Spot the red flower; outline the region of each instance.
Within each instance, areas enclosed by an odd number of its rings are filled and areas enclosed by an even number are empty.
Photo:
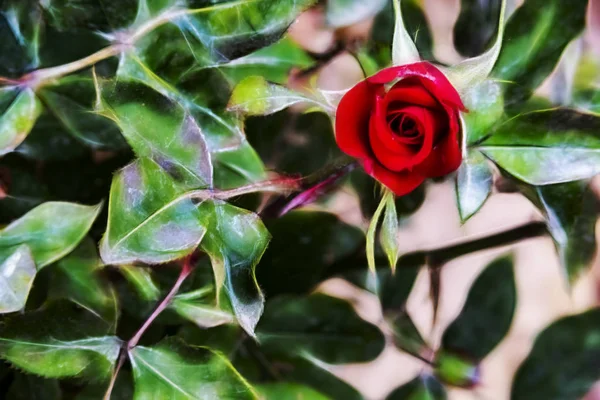
[[[466,111],[458,93],[442,72],[430,63],[420,62],[385,69],[357,84],[343,97],[337,109],[335,126],[336,140],[342,151],[359,160],[366,172],[400,196],[411,192],[427,178],[443,176],[456,170],[461,162],[459,111]]]

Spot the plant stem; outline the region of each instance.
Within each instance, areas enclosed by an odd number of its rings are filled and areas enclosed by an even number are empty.
[[[126,353],[125,349],[121,349],[119,356],[118,362],[115,369],[112,374],[110,382],[104,397],[103,400],[110,400],[113,389],[118,375],[125,361],[127,352]]]
[[[181,271],[176,281],[170,291],[158,305],[140,328],[135,334],[127,343],[127,350],[130,350],[136,346],[142,336],[154,321],[169,305],[181,286],[185,279],[189,276],[192,271],[192,265],[191,261],[193,254],[185,258]]]

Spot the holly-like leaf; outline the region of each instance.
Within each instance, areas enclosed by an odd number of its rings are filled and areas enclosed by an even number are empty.
[[[386,5],[387,0],[374,0],[369,2],[365,2],[360,0],[330,0],[327,2],[326,15],[327,24],[333,27],[342,27],[352,25],[375,15]]]
[[[0,314],[13,312],[22,310],[25,306],[32,284],[37,272],[30,250],[27,246],[19,246],[16,250],[0,263]]]
[[[385,400],[446,400],[447,396],[445,388],[435,377],[427,375],[421,375],[408,383],[394,390]]]
[[[66,298],[100,316],[107,321],[116,323],[118,312],[116,294],[105,277],[101,275],[102,263],[99,257],[95,242],[89,238],[85,238],[75,250],[52,267],[50,290],[50,298]]]
[[[512,118],[498,125],[492,136],[476,147],[509,174],[525,182],[536,186],[560,183],[590,178],[600,172],[600,117],[567,109],[555,109],[551,110],[526,113]]]
[[[511,400],[543,400],[578,399],[583,397],[600,378],[600,373],[597,367],[597,361],[600,356],[600,343],[597,339],[600,335],[600,309],[594,309],[583,313],[563,318],[553,323],[540,333],[536,339],[532,351],[518,369],[511,390]]]
[[[20,245],[26,244],[30,249],[38,269],[58,260],[71,252],[86,235],[103,205],[91,206],[85,206],[71,203],[59,202],[47,202],[35,208],[0,231],[0,259],[11,253]]]
[[[512,259],[508,257],[503,257],[496,260],[486,267],[476,280],[470,290],[465,304],[460,314],[445,331],[442,340],[442,349],[468,358],[477,362],[486,357],[502,340],[510,328],[516,304],[516,289],[514,280],[513,263]]]
[[[257,329],[257,336],[262,349],[269,354],[277,355],[300,356],[309,359],[315,359],[330,364],[339,364],[370,361],[377,357],[384,347],[384,339],[380,329],[360,319],[356,314],[348,302],[321,294],[314,294],[307,297],[300,298],[279,296],[268,303]]]
[[[121,344],[121,340],[113,336],[105,336],[110,328],[103,320],[87,311],[70,303],[55,303],[46,308],[7,318],[0,329],[0,357],[22,370],[38,375],[51,378],[82,377],[92,380],[107,379],[115,364]]]
[[[294,383],[277,382],[277,383],[262,384],[255,387],[260,396],[265,400],[296,400],[300,399],[321,400],[329,400],[330,398],[309,387]]]
[[[263,311],[264,303],[264,297],[257,282],[255,274],[255,268],[266,248],[270,239],[270,235],[258,215],[223,202],[215,202],[206,205],[203,212],[211,217],[206,235],[202,241],[202,249],[210,256],[218,293],[223,287],[228,297],[238,322],[247,333],[254,336],[254,329]]]
[[[508,82],[506,86],[506,94],[507,102],[511,103],[527,99],[554,69],[561,55],[568,44],[584,30],[586,12],[588,4],[588,0],[576,0],[567,2],[560,0],[527,0],[521,7],[517,9],[508,22],[505,29],[505,40],[493,72],[494,77]]]
[[[461,222],[464,223],[479,211],[491,193],[493,184],[493,174],[488,160],[478,151],[469,151],[467,158],[465,158],[459,168],[456,180],[456,195],[458,208]]]
[[[166,339],[156,345],[151,347],[138,346],[129,351],[129,357],[132,365],[135,384],[134,400],[154,399],[158,397],[178,400],[220,398],[255,399],[257,396],[254,390],[238,373],[224,355],[207,348],[191,347],[176,339]]]
[[[35,122],[42,112],[42,104],[32,89],[26,89],[20,90],[8,87],[0,87],[0,155],[3,155],[14,150],[23,141],[33,128]]]
[[[206,231],[197,207],[189,197],[181,196],[184,192],[160,166],[150,159],[142,158],[126,167],[115,175],[111,189],[107,229],[100,245],[100,254],[105,264],[125,264],[139,261],[151,264],[161,263],[180,258],[194,250],[199,244]]]
[[[486,0],[482,1],[472,0],[461,0],[461,11],[454,27],[454,44],[459,53],[467,57],[474,57],[484,52],[490,40],[498,27],[502,0]]]

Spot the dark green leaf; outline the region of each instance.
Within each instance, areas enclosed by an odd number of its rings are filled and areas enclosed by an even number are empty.
[[[516,289],[515,285],[512,259],[508,257],[503,257],[496,260],[486,267],[476,280],[470,290],[465,304],[460,314],[445,331],[442,340],[442,349],[464,356],[477,362],[484,359],[502,340],[510,328],[516,304]]]
[[[488,160],[478,150],[468,151],[468,156],[463,161],[458,171],[456,179],[456,192],[457,204],[461,221],[463,224],[479,211],[491,193],[493,184],[493,174]]]
[[[26,71],[37,67],[39,63],[38,52],[40,43],[41,23],[41,14],[35,0],[4,0],[0,5],[0,46],[0,76],[10,78],[17,78]]]
[[[491,137],[476,147],[508,173],[525,182],[534,185],[546,185],[584,179],[592,177],[600,172],[600,117],[567,109],[555,109],[521,114],[498,125]]]
[[[292,356],[299,356],[310,359],[316,359],[329,364],[338,364],[370,361],[377,357],[384,347],[384,338],[378,328],[360,319],[355,313],[350,304],[345,301],[321,294],[315,294],[305,298],[287,297],[279,297],[272,300],[268,303],[257,329],[257,336],[262,349],[268,353]]]
[[[600,378],[600,370],[597,365],[600,355],[600,309],[594,309],[581,314],[566,317],[556,321],[539,334],[529,355],[517,371],[512,387],[511,400],[557,400],[582,398]]]
[[[418,377],[406,384],[394,390],[385,400],[446,400],[447,398],[446,390],[435,377],[427,375],[423,375]]]
[[[460,14],[454,28],[454,44],[459,53],[466,57],[474,57],[484,52],[488,44],[497,30],[502,0],[462,0]]]
[[[293,383],[278,382],[278,383],[263,384],[256,386],[257,392],[266,400],[328,400],[331,399],[309,387]]]
[[[253,399],[257,397],[253,389],[237,372],[223,355],[206,348],[188,346],[176,339],[167,339],[152,347],[136,347],[129,352],[135,383],[135,389],[134,400],[140,400],[160,398],[177,400],[221,398]]]
[[[585,25],[585,18],[588,0],[575,0],[566,2],[562,0],[526,0],[524,5],[517,9],[508,22],[506,26],[504,41],[499,59],[494,68],[493,76],[508,82],[506,88],[506,98],[509,103],[526,99],[545,79],[554,69],[568,43],[581,33]]]
[[[37,273],[36,266],[32,257],[31,252],[27,246],[23,245],[16,248],[13,253],[8,255],[0,264],[0,314],[18,311],[24,309],[34,279]]]
[[[57,30],[71,32],[81,30],[102,31],[106,32],[118,29],[126,26],[132,23],[135,17],[138,4],[141,4],[147,0],[120,0],[118,4],[110,0],[53,0],[49,2],[42,2],[41,6],[45,8],[49,24]]]
[[[49,195],[48,187],[37,179],[35,166],[19,157],[15,157],[16,153],[11,156],[5,156],[0,161],[0,179],[6,196],[0,200],[0,224],[8,223],[16,219],[48,199]]]
[[[6,400],[56,400],[61,399],[61,392],[58,381],[54,380],[46,379],[30,375],[18,373],[20,374],[17,374],[6,395]]]
[[[386,4],[387,0],[374,0],[369,2],[365,2],[360,0],[329,0],[327,3],[326,16],[327,22],[330,26],[337,27],[342,27],[354,24],[377,14]]]
[[[396,313],[401,312],[405,309],[406,302],[411,292],[417,277],[420,268],[416,267],[401,265],[393,272],[384,268],[379,268],[377,272],[378,288],[377,293],[380,299],[381,306],[384,313]]]
[[[121,344],[120,340],[113,336],[105,336],[110,328],[104,321],[85,310],[68,303],[55,303],[47,308],[7,318],[0,329],[0,356],[22,370],[42,376],[54,378],[73,377],[85,377],[92,380],[101,380],[107,378],[112,370],[117,358]]]

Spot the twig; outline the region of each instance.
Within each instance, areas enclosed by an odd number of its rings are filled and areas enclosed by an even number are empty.
[[[118,362],[115,369],[112,374],[110,382],[104,397],[103,400],[110,400],[113,389],[116,382],[117,377],[125,361],[127,353],[125,349],[121,348],[119,356]]]

